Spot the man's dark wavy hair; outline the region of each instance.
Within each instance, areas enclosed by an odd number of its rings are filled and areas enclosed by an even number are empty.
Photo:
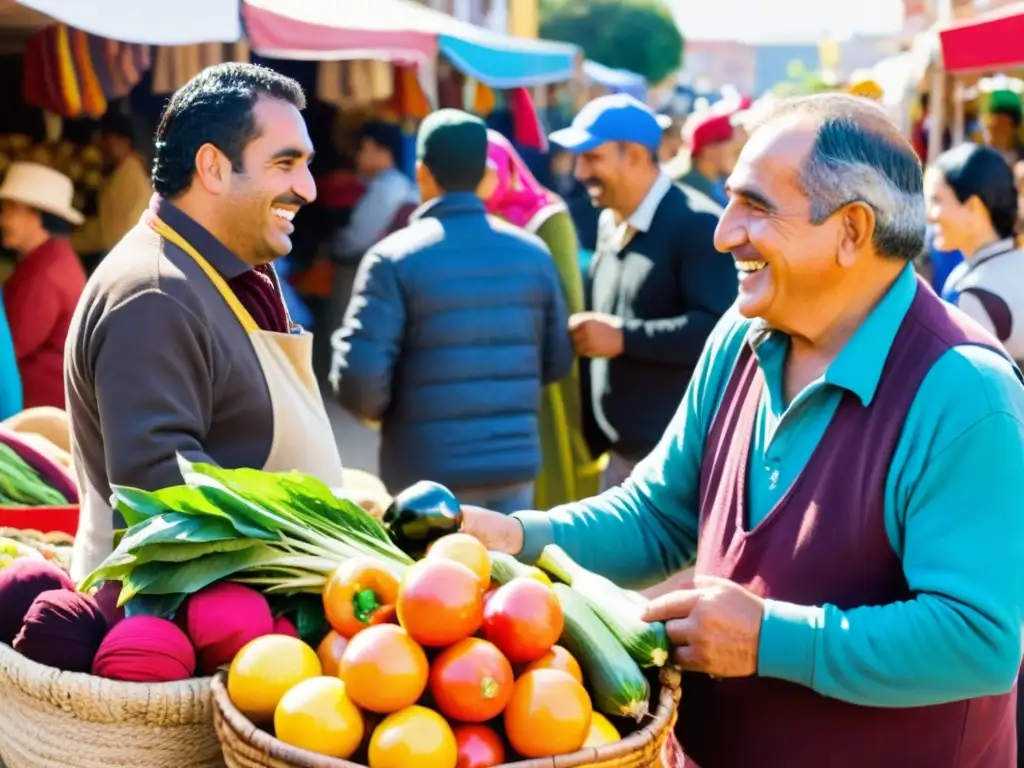
[[[287,101],[301,111],[306,105],[305,95],[298,82],[263,66],[239,63],[227,63],[205,69],[175,93],[166,107],[156,132],[152,180],[155,191],[165,198],[174,199],[189,189],[194,175],[196,153],[205,144],[211,144],[228,156],[235,174],[244,171],[242,153],[248,143],[258,136],[258,127],[253,115],[253,107],[261,96]]]

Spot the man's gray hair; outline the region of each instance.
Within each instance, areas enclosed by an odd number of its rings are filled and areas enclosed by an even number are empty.
[[[758,123],[758,127],[785,120],[817,122],[817,139],[800,173],[800,182],[810,201],[812,222],[818,225],[844,206],[857,201],[874,210],[875,226],[872,242],[879,255],[915,260],[924,250],[926,229],[922,169],[917,154],[882,108],[871,100],[846,94],[831,93],[780,100]]]

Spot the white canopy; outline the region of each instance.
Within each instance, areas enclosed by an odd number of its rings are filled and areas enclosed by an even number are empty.
[[[175,0],[160,3],[156,0],[17,0],[20,4],[91,34],[129,43],[160,45],[183,45],[204,42],[236,42],[242,35],[238,0]]]

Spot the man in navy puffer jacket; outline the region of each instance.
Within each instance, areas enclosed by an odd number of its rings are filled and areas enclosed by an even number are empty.
[[[567,314],[554,261],[540,239],[487,215],[475,191],[485,172],[487,143],[485,123],[459,110],[440,110],[423,121],[417,141],[417,178],[424,203],[406,227],[373,246],[361,262],[343,327],[335,333],[331,381],[341,405],[361,419],[381,423],[380,476],[393,493],[421,480],[438,481],[456,492],[460,501],[506,512],[532,507],[533,483],[541,464],[537,416],[542,387],[569,374],[573,358]]]

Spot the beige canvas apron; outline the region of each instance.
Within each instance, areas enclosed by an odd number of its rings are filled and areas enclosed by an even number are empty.
[[[267,385],[272,406],[274,431],[269,455],[262,469],[274,472],[296,470],[316,477],[336,491],[344,486],[342,464],[331,426],[312,367],[312,334],[306,332],[286,333],[269,332],[260,328],[221,276],[192,245],[162,221],[156,220],[152,226],[160,235],[180,248],[197,263],[230,307],[246,332],[260,363]],[[79,528],[73,551],[72,574],[76,580],[83,578],[102,563],[113,549],[113,513],[108,500],[93,487],[83,488]]]

